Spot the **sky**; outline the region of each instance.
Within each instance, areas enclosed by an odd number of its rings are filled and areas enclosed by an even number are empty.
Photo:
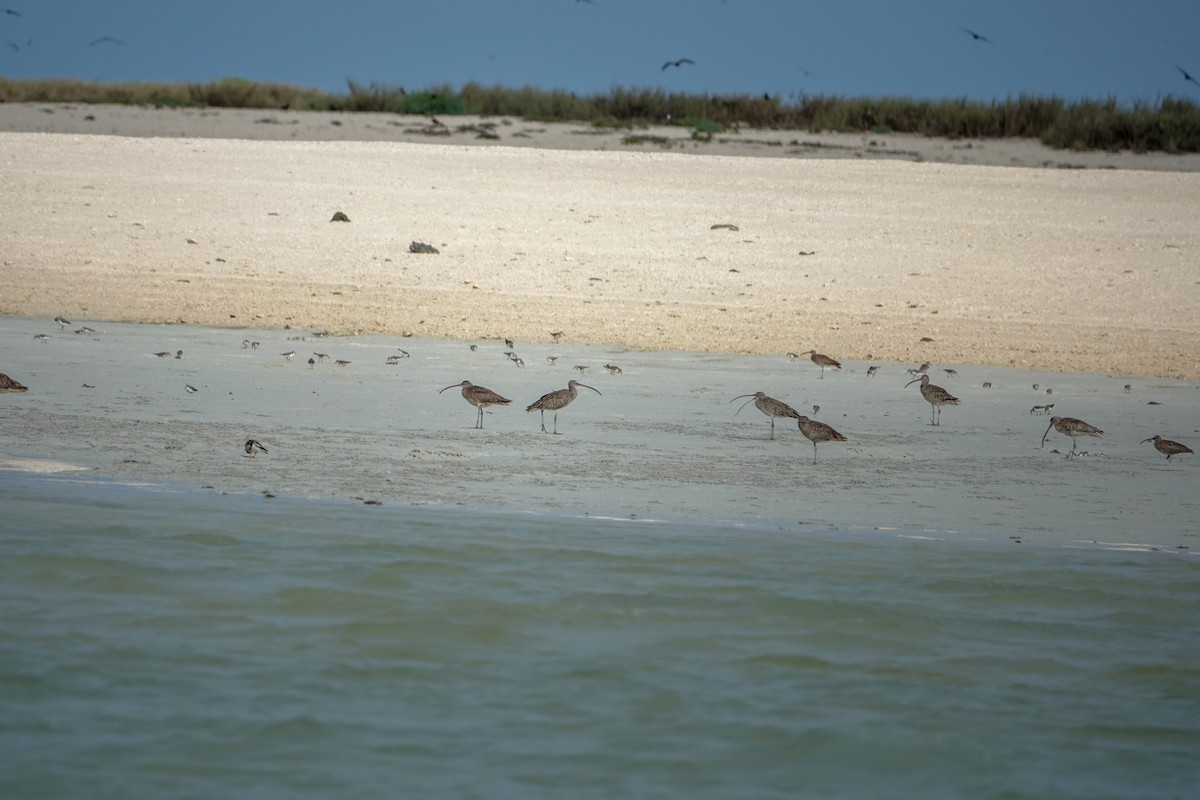
[[[0,0],[0,32],[0,76],[14,79],[73,78],[96,82],[208,82],[228,77],[277,82],[345,95],[349,81],[414,91],[447,84],[457,88],[466,83],[567,90],[581,95],[604,94],[617,87],[695,94],[770,94],[788,103],[804,95],[993,99],[1029,95],[1153,102],[1168,95],[1200,101],[1200,84],[1186,82],[1179,67],[1200,80],[1200,0],[1083,1],[1065,0],[920,0],[880,2],[853,0],[421,0]],[[663,69],[663,63],[683,58],[696,62]]]

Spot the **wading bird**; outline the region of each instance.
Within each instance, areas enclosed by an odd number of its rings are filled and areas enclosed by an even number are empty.
[[[1194,451],[1181,443],[1163,438],[1159,435],[1154,436],[1143,440],[1140,443],[1153,442],[1155,449],[1167,456],[1168,462],[1173,455],[1188,454],[1194,453]]]
[[[804,416],[798,416],[798,426],[802,434],[813,443],[814,451],[814,465],[817,459],[817,442],[844,442],[848,439],[828,425]]]
[[[1041,446],[1043,447],[1051,428],[1062,434],[1070,437],[1072,441],[1072,448],[1067,457],[1072,459],[1076,454],[1076,439],[1080,436],[1087,436],[1100,437],[1104,432],[1079,419],[1064,417],[1052,417],[1050,423],[1043,436]]]
[[[460,383],[448,386],[438,392],[441,393],[452,388],[462,387],[462,397],[469,403],[478,409],[476,429],[483,429],[483,417],[485,408],[492,405],[508,405],[510,400],[485,387],[473,385],[469,380],[465,380]]]
[[[823,372],[826,367],[840,370],[841,366],[839,362],[825,355],[820,354],[813,350],[809,350],[806,354],[810,356],[810,360],[821,368],[821,374],[820,376],[823,380]]]
[[[767,395],[763,392],[759,391],[752,394],[744,395],[733,398],[730,403],[743,398],[752,398],[741,405],[735,415],[752,401],[759,410],[770,418],[771,426],[770,438],[774,440],[774,421],[775,417],[801,419],[801,415],[789,405]]]
[[[261,443],[255,439],[248,439],[243,446],[247,457],[254,458],[256,450],[265,453],[269,452]]]
[[[572,379],[568,383],[568,387],[545,394],[526,408],[527,413],[538,409],[541,413],[541,432],[547,432],[544,425],[544,411],[549,410],[554,411],[553,433],[557,435],[557,414],[559,410],[565,407],[575,400],[577,396],[577,387],[587,388],[600,395],[601,393],[592,387],[582,384]]]
[[[940,408],[944,405],[959,405],[960,401],[943,388],[930,383],[928,374],[922,374],[905,385],[905,388],[913,383],[920,382],[920,392],[932,408],[931,415],[931,425],[940,425]]]

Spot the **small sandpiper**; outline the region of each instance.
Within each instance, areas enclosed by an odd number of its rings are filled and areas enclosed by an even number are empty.
[[[60,315],[55,317],[53,321],[60,325],[60,329],[64,329],[68,326],[72,324],[71,322]]]
[[[169,358],[172,354],[168,351],[161,351],[153,353],[155,356],[161,358]]]
[[[292,350],[293,351],[288,351],[281,354],[286,360],[290,362],[292,358],[296,355],[296,351]]]
[[[249,458],[254,458],[256,450],[265,453],[269,451],[258,441],[254,439],[248,439],[245,443],[244,448],[245,452]]]
[[[339,359],[335,361],[336,365],[340,367],[345,367],[352,362],[348,360]]]
[[[190,384],[185,384],[186,391],[190,394],[193,394],[199,391],[196,387]]]
[[[45,334],[37,334],[33,336],[34,341],[37,341],[43,343],[47,343],[50,337]]]
[[[318,360],[324,360],[328,358],[328,354],[324,353],[320,353],[314,352],[313,355],[317,357]]]
[[[618,374],[622,374],[622,369],[617,365],[605,363],[604,367],[610,374],[614,375]]]

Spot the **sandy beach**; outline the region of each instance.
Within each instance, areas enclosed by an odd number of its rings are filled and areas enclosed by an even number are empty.
[[[1142,439],[1158,434],[1196,446],[1200,280],[1195,271],[1200,175],[1138,168],[1138,157],[1107,155],[1112,169],[1060,169],[878,159],[738,155],[396,141],[256,140],[251,134],[279,127],[249,121],[247,138],[164,137],[56,132],[0,132],[0,160],[11,213],[0,239],[0,368],[31,391],[1,396],[0,471],[43,472],[214,491],[645,519],[689,519],[925,533],[1193,551],[1192,456],[1168,462]],[[767,416],[732,399],[760,390],[839,430],[849,441],[821,446],[819,463],[794,422],[779,421],[772,441]],[[561,414],[559,436],[543,433],[525,406],[573,378],[593,387]],[[926,361],[936,384],[960,398],[938,427],[907,371]],[[1106,433],[1079,445],[1089,455],[1066,461],[1070,441],[1047,427],[1050,414],[1082,418]],[[466,379],[499,392],[513,404],[488,409],[483,431],[473,429],[475,410],[450,386]],[[122,109],[148,126],[214,116]],[[843,362],[823,376],[804,354],[812,348]],[[262,440],[271,452],[249,460],[240,451],[247,437]],[[414,241],[439,252],[410,253]]]
[[[276,328],[480,340],[544,341],[557,330],[570,341],[639,349],[774,354],[815,349],[838,358],[1193,379],[1200,377],[1194,343],[1200,331],[1200,283],[1194,269],[1200,238],[1193,212],[1200,204],[1198,157],[1054,153],[1035,143],[904,141],[891,136],[873,148],[860,137],[840,137],[845,148],[772,146],[781,132],[759,132],[704,145],[688,141],[688,130],[665,128],[679,146],[622,145],[625,133],[493,119],[500,140],[481,140],[470,128],[481,120],[453,120],[446,135],[430,134],[431,120],[380,115],[22,105],[1,107],[0,157],[11,215],[0,240],[0,314]],[[409,253],[412,242],[430,243],[438,254]],[[1107,169],[1047,169],[1043,164],[1102,167]],[[351,222],[329,222],[341,210]]]

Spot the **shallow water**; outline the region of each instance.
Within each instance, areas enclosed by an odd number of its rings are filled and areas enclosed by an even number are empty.
[[[952,541],[785,527],[635,522],[546,515],[441,510],[129,488],[66,475],[0,474],[0,797],[513,797],[1186,797],[1200,779],[1195,753],[1200,734],[1200,583],[1195,560],[1172,555],[959,539]]]
[[[0,317],[0,369],[30,387],[29,394],[0,395],[0,469],[41,470],[58,461],[122,481],[165,482],[187,489],[327,499],[378,499],[385,503],[700,522],[774,523],[806,529],[889,529],[912,534],[1063,543],[1102,542],[1200,551],[1195,456],[1167,460],[1142,440],[1157,433],[1194,445],[1200,444],[1200,383],[1097,375],[1051,374],[957,364],[954,377],[935,368],[936,380],[962,399],[962,405],[943,409],[941,426],[930,426],[930,408],[899,364],[883,364],[877,377],[866,377],[867,364],[849,362],[824,376],[806,359],[697,353],[620,351],[570,343],[516,343],[524,368],[504,357],[505,345],[380,336],[314,338],[310,332],[92,323],[96,333],[78,336],[44,320]],[[731,399],[760,389],[837,428],[849,441],[819,446],[818,458],[794,425],[778,420],[773,441],[766,416]],[[559,414],[559,436],[539,432],[539,415],[523,408],[574,377],[594,387]],[[1102,438],[1079,442],[1088,455],[1066,461],[1070,440],[1053,431],[1040,447],[1050,417],[1029,412],[1051,402],[1056,414],[1081,418],[1106,431]],[[512,405],[487,409],[483,430],[474,430],[475,411],[456,390],[438,391],[465,378],[512,398]],[[269,454],[247,460],[240,445],[250,436],[264,442]],[[314,350],[330,354],[311,369],[304,363]],[[401,347],[412,355],[390,366],[385,361]],[[152,353],[179,349],[184,357],[157,359]],[[242,347],[245,338],[263,341],[258,349]]]

